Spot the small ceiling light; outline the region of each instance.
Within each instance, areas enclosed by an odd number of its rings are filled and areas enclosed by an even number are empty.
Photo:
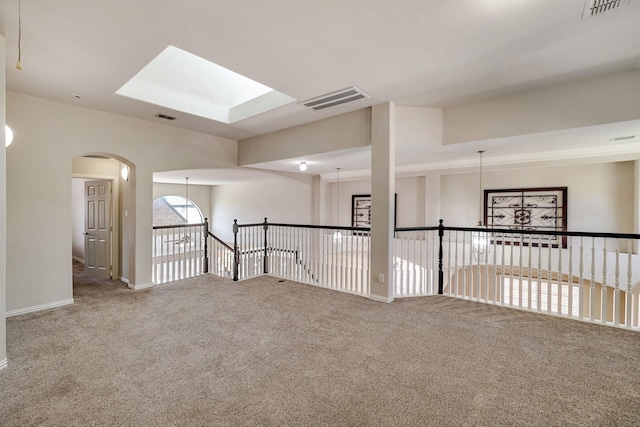
[[[302,170],[303,172],[307,170],[307,166],[306,162],[300,162],[299,168],[301,172]]]
[[[12,143],[14,135],[13,136],[13,132],[11,129],[8,125],[5,125],[5,147],[7,147]]]
[[[128,181],[129,179],[130,172],[130,168],[126,165],[121,169],[121,176],[124,181]]]

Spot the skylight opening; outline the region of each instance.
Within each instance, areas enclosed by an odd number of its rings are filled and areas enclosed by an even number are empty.
[[[169,46],[119,89],[116,94],[160,106],[229,124],[260,114],[296,101],[296,100],[269,87],[212,62],[173,46]]]

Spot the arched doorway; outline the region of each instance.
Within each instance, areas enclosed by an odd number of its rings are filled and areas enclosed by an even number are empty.
[[[87,217],[91,215],[87,210],[86,187],[88,182],[104,182],[108,184],[109,193],[108,225],[109,237],[108,251],[109,263],[108,278],[118,279],[128,284],[129,278],[133,275],[135,247],[135,223],[131,219],[135,210],[134,188],[135,182],[135,167],[125,159],[109,153],[90,153],[72,159],[72,254],[74,262],[74,271],[78,269],[78,263],[82,264],[84,271],[89,259],[87,251]]]

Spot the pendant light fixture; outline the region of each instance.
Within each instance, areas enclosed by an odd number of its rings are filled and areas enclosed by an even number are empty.
[[[184,222],[187,226],[189,222],[188,215],[190,204],[188,196],[188,185],[189,177],[185,177],[185,190],[184,211],[185,209],[184,218]],[[176,240],[175,244],[183,247],[191,244],[191,235],[186,233],[187,228],[184,228],[185,231],[183,236]]]
[[[472,232],[472,249],[475,259],[479,262],[486,262],[488,254],[490,250],[490,238],[488,232],[479,230]],[[480,157],[479,174],[479,219],[477,225],[478,228],[487,229],[483,222],[483,166],[483,155],[484,151],[480,150],[478,153]]]
[[[339,197],[340,181],[340,172],[341,168],[336,168],[337,172],[337,176],[336,197],[336,210],[337,214],[336,219],[336,224],[339,225],[340,201]],[[342,241],[342,233],[338,230],[333,233],[333,241],[335,245],[340,245]]]
[[[188,217],[189,207],[190,201],[189,203],[188,191],[188,187],[189,177],[185,177],[185,224],[189,223]]]

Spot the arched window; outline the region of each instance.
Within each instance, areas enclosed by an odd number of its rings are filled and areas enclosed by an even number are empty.
[[[177,225],[184,224],[198,224],[204,222],[204,218],[200,210],[196,204],[182,196],[169,195],[160,197],[154,200],[153,205],[153,226]]]

